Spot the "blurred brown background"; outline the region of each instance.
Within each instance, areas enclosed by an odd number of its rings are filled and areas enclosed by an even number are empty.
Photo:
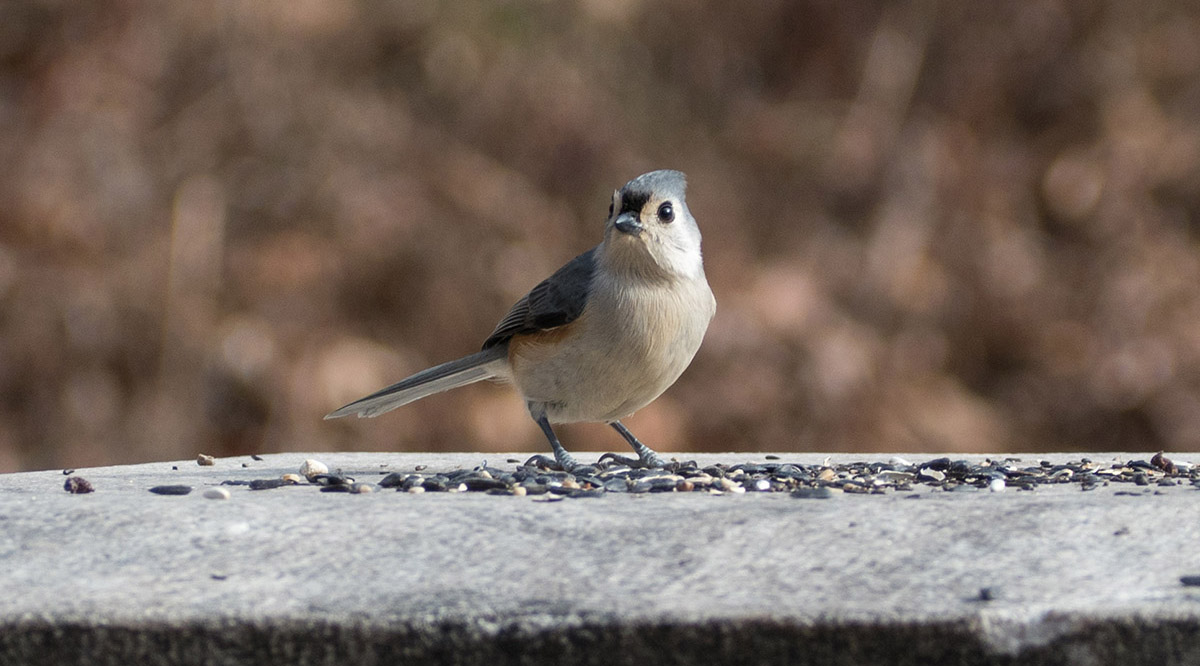
[[[1192,1],[1062,0],[1008,3],[769,2],[267,0],[210,2],[0,0],[0,471],[286,450],[545,450],[544,441],[511,389],[481,384],[423,401],[376,420],[321,421],[326,411],[420,368],[474,351],[514,300],[560,264],[598,242],[611,190],[647,169],[686,170],[719,310],[700,355],[677,385],[628,424],[658,450],[990,451],[1196,449],[1200,444],[1200,7]],[[623,441],[601,425],[563,427],[569,449],[624,451]]]

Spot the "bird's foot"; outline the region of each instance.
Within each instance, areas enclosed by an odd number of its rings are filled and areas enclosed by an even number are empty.
[[[646,449],[648,455],[640,455],[637,459],[613,453],[606,453],[601,456],[598,462],[611,461],[617,464],[633,468],[642,468],[659,469],[667,467],[668,463],[663,458],[653,451]]]
[[[525,461],[524,465],[567,472],[571,472],[581,465],[571,456],[567,454],[553,458],[542,454],[536,454]]]
[[[605,454],[601,457],[602,461],[607,457],[621,464],[637,468],[645,468],[660,469],[668,467],[668,463],[654,451],[641,442],[618,420],[609,424],[624,438],[638,456],[638,461],[613,454]]]

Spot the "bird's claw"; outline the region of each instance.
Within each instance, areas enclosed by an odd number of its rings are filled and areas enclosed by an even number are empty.
[[[525,461],[524,466],[529,466],[567,472],[570,472],[581,465],[570,456],[565,456],[565,459],[557,459],[541,454],[535,454]]]
[[[660,469],[665,467],[669,464],[658,455],[652,452],[647,457],[632,458],[609,452],[602,455],[598,462],[611,461],[617,464],[633,468],[637,468]]]

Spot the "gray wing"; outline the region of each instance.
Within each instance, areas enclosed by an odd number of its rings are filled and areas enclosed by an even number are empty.
[[[564,325],[579,318],[586,304],[587,296],[595,269],[595,247],[570,261],[551,276],[536,286],[515,304],[482,345],[485,350],[508,341],[516,334],[539,332]]]

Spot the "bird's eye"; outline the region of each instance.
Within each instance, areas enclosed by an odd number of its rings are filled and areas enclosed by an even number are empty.
[[[657,215],[660,221],[664,223],[669,223],[673,221],[674,217],[674,212],[672,204],[669,201],[660,205],[657,212]]]

